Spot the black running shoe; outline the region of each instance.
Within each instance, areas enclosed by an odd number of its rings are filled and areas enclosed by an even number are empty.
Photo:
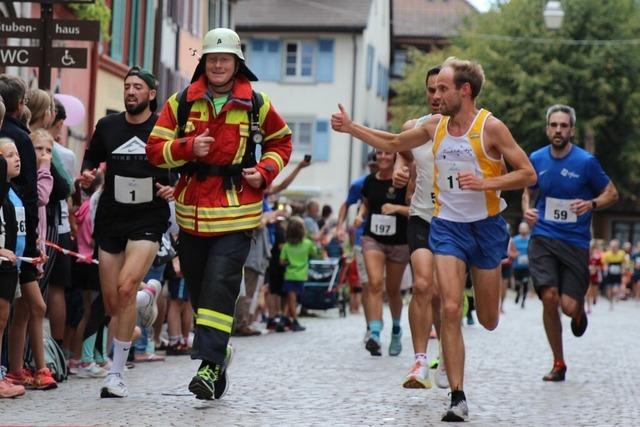
[[[565,376],[567,369],[567,367],[563,365],[554,365],[551,371],[543,377],[543,381],[554,382],[560,382],[565,380]]]
[[[452,401],[449,408],[447,410],[443,415],[441,421],[446,422],[461,422],[468,421],[469,417],[468,410],[468,406],[465,398],[455,401],[457,402]]]
[[[220,365],[205,363],[204,362],[195,375],[192,379],[188,387],[190,392],[194,394],[197,399],[204,400],[213,400],[215,383],[220,375],[221,371]]]
[[[372,356],[380,356],[382,355],[381,350],[381,346],[379,340],[378,340],[372,336],[371,336],[366,343],[365,348],[369,351]]]
[[[220,373],[217,378],[214,382],[214,399],[221,399],[225,395],[228,390],[229,386],[228,369],[231,363],[233,355],[233,348],[231,345],[227,345],[227,349],[225,358],[224,363],[220,369]]]
[[[583,309],[579,322],[574,319],[571,320],[571,329],[573,334],[577,337],[581,337],[585,332],[587,328],[588,324],[588,319],[586,314]]]

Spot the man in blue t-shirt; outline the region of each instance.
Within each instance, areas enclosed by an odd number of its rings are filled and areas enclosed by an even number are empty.
[[[549,108],[546,115],[546,132],[551,144],[531,153],[530,158],[538,177],[537,184],[523,192],[522,206],[525,221],[533,227],[528,252],[530,272],[536,291],[543,303],[543,316],[544,326],[554,359],[553,369],[543,377],[543,381],[564,381],[567,368],[563,356],[561,320],[558,307],[571,318],[571,329],[575,336],[582,336],[587,328],[587,317],[584,311],[584,297],[588,288],[588,270],[591,215],[592,210],[607,208],[618,200],[618,192],[595,157],[570,142],[574,135],[576,118],[574,109],[570,106],[557,104]],[[531,208],[529,202],[536,199],[535,207]],[[537,198],[532,196],[537,191]]]

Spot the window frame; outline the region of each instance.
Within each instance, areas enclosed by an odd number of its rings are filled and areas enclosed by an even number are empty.
[[[313,154],[315,138],[315,132],[316,118],[311,116],[288,116],[284,118],[292,133],[292,148],[291,161],[302,161],[305,154]],[[308,149],[300,147],[300,143],[298,140],[300,134],[299,127],[301,123],[309,124],[310,134],[310,140],[308,145]]]
[[[282,42],[282,57],[281,80],[288,82],[313,83],[316,79],[317,49],[317,40],[305,39],[284,39]],[[308,76],[302,76],[302,49],[304,44],[308,44],[311,48],[311,53],[312,59],[310,67],[312,73]],[[287,65],[288,45],[295,43],[297,47],[296,58],[296,75],[287,75]]]

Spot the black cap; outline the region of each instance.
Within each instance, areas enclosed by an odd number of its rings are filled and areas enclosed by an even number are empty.
[[[150,72],[141,68],[138,66],[134,66],[126,73],[125,79],[131,76],[135,76],[138,77],[144,81],[151,90],[157,90],[158,85],[159,83],[155,76]],[[152,112],[156,111],[158,106],[157,99],[155,98],[151,100],[149,105]]]

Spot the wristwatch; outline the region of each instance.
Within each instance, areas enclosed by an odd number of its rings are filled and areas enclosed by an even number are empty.
[[[592,199],[591,204],[591,209],[593,210],[597,209],[597,203],[595,199]]]

